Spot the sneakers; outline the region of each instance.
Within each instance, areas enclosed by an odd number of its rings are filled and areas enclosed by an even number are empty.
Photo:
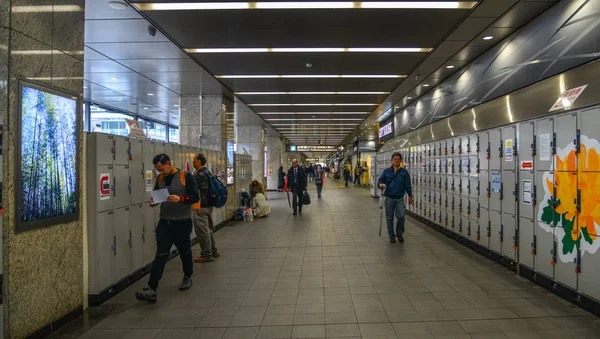
[[[149,288],[142,288],[144,289],[140,292],[136,292],[135,295],[136,299],[140,301],[146,301],[152,304],[156,303],[157,301],[157,296],[156,291],[153,290]]]
[[[210,262],[214,261],[213,256],[201,256],[194,259],[194,262]]]
[[[213,258],[220,257],[220,253],[219,252],[215,250],[215,251],[212,252],[212,256],[215,257]]]
[[[390,243],[396,243],[396,241],[395,237],[391,238],[390,239]]]
[[[190,277],[184,276],[184,277],[181,284],[179,289],[182,291],[185,290],[189,289],[192,285],[192,277]]]
[[[398,236],[398,241],[402,243],[404,242],[404,240],[403,236]]]

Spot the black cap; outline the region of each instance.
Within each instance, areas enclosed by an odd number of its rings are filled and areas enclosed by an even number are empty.
[[[397,156],[399,156],[402,161],[402,155],[398,152],[394,152],[392,155],[392,159]]]

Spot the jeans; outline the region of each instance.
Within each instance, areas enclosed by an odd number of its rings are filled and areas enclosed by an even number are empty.
[[[322,192],[323,184],[316,184],[317,192],[319,197],[320,197]]]
[[[212,218],[211,214],[212,210],[212,207],[204,207],[197,211],[193,211],[192,217],[194,228],[199,244],[201,248],[201,256],[206,257],[212,256],[212,254],[217,252],[216,244],[213,231],[214,227]]]
[[[156,290],[161,279],[167,262],[172,245],[175,244],[181,258],[184,276],[191,277],[193,273],[193,261],[191,247],[191,241],[190,237],[192,228],[192,220],[171,221],[160,219],[156,231],[157,250],[155,258],[152,264],[148,285],[151,289]]]
[[[359,186],[361,185],[360,180],[360,175],[356,175],[355,173],[354,185],[359,185]]]
[[[389,238],[393,238],[396,236],[402,236],[404,232],[405,228],[405,206],[403,198],[395,199],[385,197],[385,211]],[[394,235],[394,229],[393,225],[394,221],[394,214],[397,219],[396,233]]]
[[[293,200],[292,203],[293,209],[293,213],[297,213],[298,208],[301,212],[302,209],[303,201],[303,193],[304,189],[299,187],[298,185],[292,185]]]

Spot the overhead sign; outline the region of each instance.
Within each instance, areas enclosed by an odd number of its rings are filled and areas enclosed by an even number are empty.
[[[312,146],[308,145],[300,145],[302,146],[297,146],[297,150],[299,151],[316,152],[333,152],[337,151],[337,147],[335,146],[330,146],[316,145]]]
[[[383,126],[379,129],[379,137],[381,140],[381,138],[393,133],[393,121],[392,121]]]
[[[110,199],[110,191],[111,193],[110,186],[110,174],[108,173],[101,173],[100,176],[99,180],[100,190],[100,200],[106,200]]]
[[[293,145],[291,145],[290,148],[290,152],[296,152],[297,150],[297,146]]]
[[[579,96],[580,96],[587,86],[586,85],[564,91],[563,95],[562,93],[555,103],[550,109],[549,112],[551,112],[563,109],[567,109],[572,106]]]
[[[147,138],[139,122],[135,120],[129,119],[125,119],[126,122],[129,129],[129,133],[128,135],[129,137],[142,138]]]

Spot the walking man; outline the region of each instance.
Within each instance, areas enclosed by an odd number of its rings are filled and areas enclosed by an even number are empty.
[[[384,170],[378,181],[378,186],[384,191],[385,201],[385,209],[387,224],[389,238],[391,243],[396,243],[396,236],[400,242],[404,242],[403,234],[405,229],[405,210],[404,195],[409,194],[409,204],[412,204],[413,200],[411,183],[409,174],[405,167],[400,153],[396,152],[392,156],[392,166]],[[394,233],[394,214],[397,220],[396,233]]]
[[[209,206],[208,197],[210,185],[208,175],[208,171],[206,167],[207,159],[205,155],[201,153],[194,158],[193,165],[195,169],[194,173],[194,177],[199,189],[200,200],[201,206],[200,210],[193,212],[192,217],[194,228],[201,250],[201,256],[193,260],[196,262],[212,262],[215,257],[219,257],[214,236],[214,227],[211,213],[212,213],[213,206]]]
[[[302,213],[302,206],[303,204],[302,199],[303,195],[303,191],[307,189],[307,178],[306,171],[302,168],[298,166],[298,160],[293,158],[292,163],[292,167],[288,171],[288,178],[290,185],[291,190],[293,193],[293,216],[297,215],[297,211],[298,212]]]
[[[184,277],[179,289],[186,290],[192,286],[193,263],[190,238],[192,227],[191,217],[193,204],[198,207],[199,199],[198,187],[192,175],[174,167],[168,155],[160,154],[153,158],[154,167],[160,174],[157,179],[154,190],[167,189],[169,194],[168,200],[160,204],[160,218],[156,230],[157,249],[155,258],[152,264],[148,287],[135,294],[137,299],[155,303],[157,299],[156,291],[161,278],[173,244],[177,247],[182,262]],[[149,205],[153,207],[158,206],[150,199]]]

